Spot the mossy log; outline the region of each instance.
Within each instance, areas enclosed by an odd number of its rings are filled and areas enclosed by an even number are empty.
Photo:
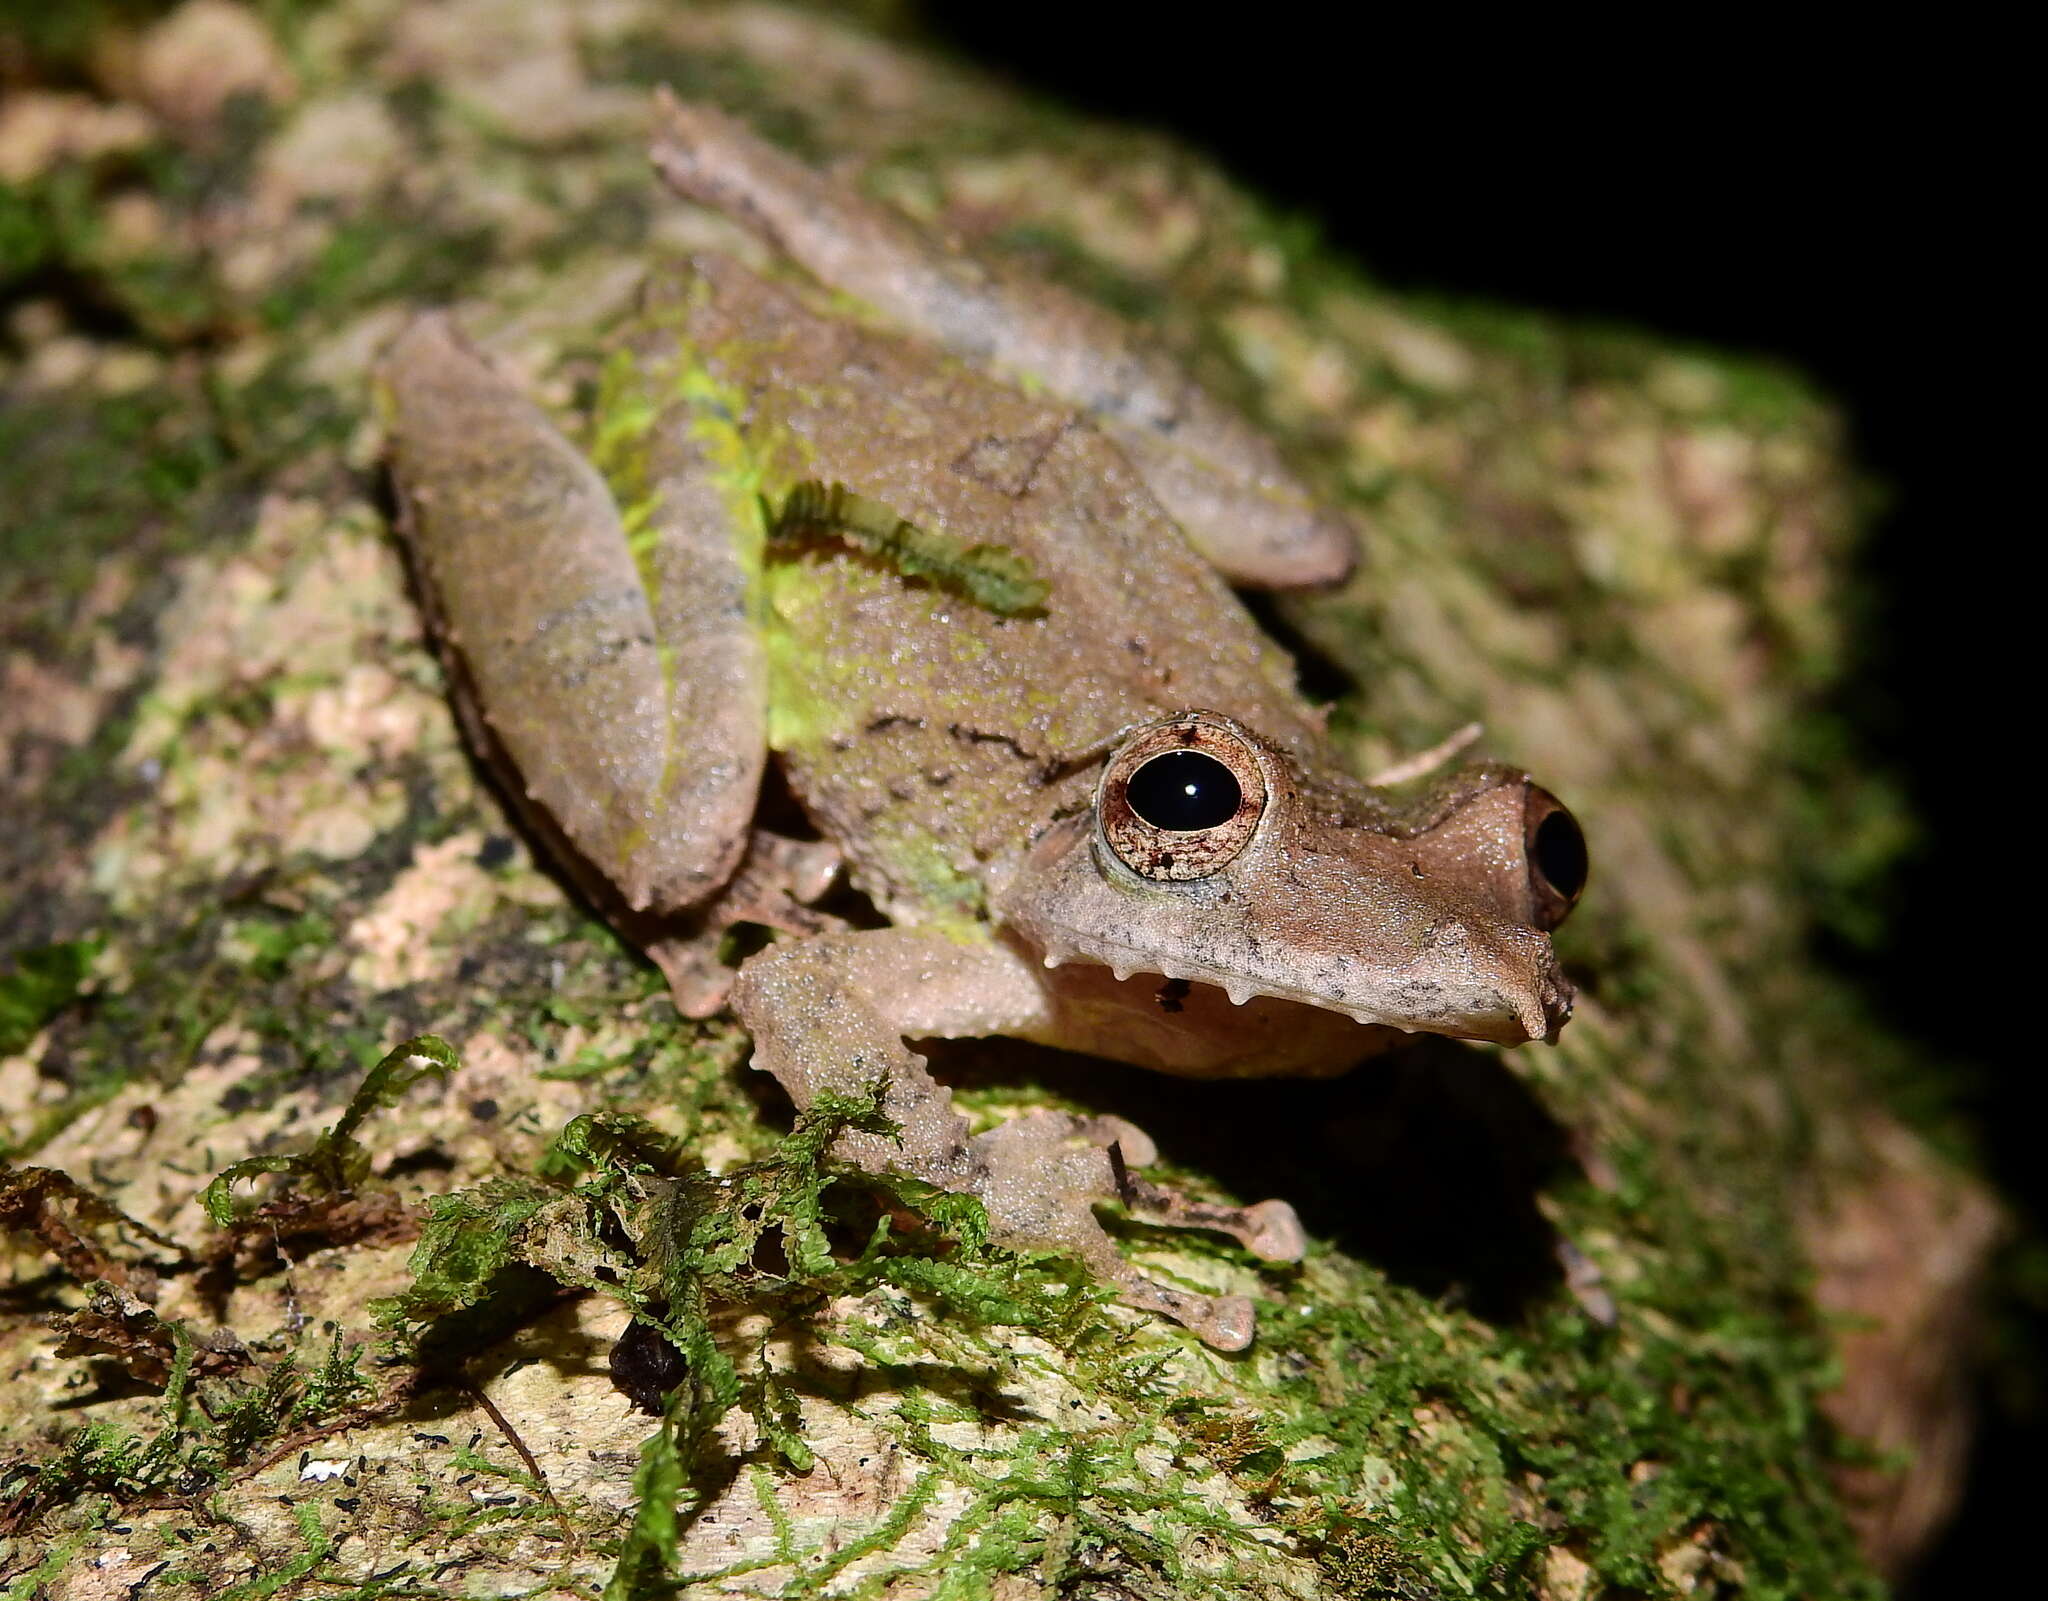
[[[0,1569],[11,1596],[590,1594],[954,1596],[1871,1596],[1942,1515],[1964,1431],[1955,1373],[1992,1208],[1888,1108],[1918,1069],[1808,954],[1900,837],[1894,796],[1850,761],[1824,704],[1845,657],[1842,582],[1858,510],[1836,416],[1787,373],[1548,317],[1393,296],[1170,143],[1053,113],[846,14],[634,0],[338,0],[323,6],[195,0],[144,26],[127,6],[52,8],[12,43],[0,127],[0,678],[0,1126],[10,1277],[0,1309]],[[1264,428],[1362,534],[1368,559],[1343,591],[1269,606],[1362,767],[1429,746],[1466,721],[1572,802],[1594,846],[1596,884],[1561,943],[1582,1000],[1560,1046],[1505,1053],[1438,1042],[1329,1083],[1191,1085],[1023,1048],[953,1046],[939,1060],[979,1118],[1049,1103],[1127,1113],[1157,1134],[1172,1178],[1218,1195],[1289,1197],[1315,1237],[1298,1269],[1128,1226],[1126,1247],[1157,1271],[1260,1298],[1262,1338],[1235,1358],[1111,1306],[1064,1263],[1005,1259],[937,1199],[834,1180],[726,1023],[680,1020],[653,974],[551,876],[463,749],[394,544],[366,373],[413,306],[442,301],[492,325],[545,396],[573,408],[603,312],[628,296],[649,250],[730,237],[650,181],[642,147],[657,84],[724,104],[780,143],[980,249],[1017,259],[1140,322]],[[608,1368],[633,1307],[660,1304],[693,1341],[687,1365],[638,1339]],[[455,1070],[404,1051],[334,1133],[371,1063],[420,1033],[453,1043]],[[1615,1321],[1590,1317],[1559,1262],[1596,1268]],[[273,1159],[213,1197],[208,1180],[248,1157]],[[664,1422],[635,1407],[688,1371]]]

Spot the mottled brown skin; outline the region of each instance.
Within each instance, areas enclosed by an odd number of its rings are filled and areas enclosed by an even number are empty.
[[[1078,1252],[1133,1303],[1177,1319],[1225,1349],[1252,1338],[1250,1304],[1158,1286],[1125,1263],[1091,1211],[1107,1198],[1161,1222],[1226,1230],[1269,1259],[1299,1255],[1302,1234],[1288,1206],[1207,1207],[1132,1179],[1151,1147],[1128,1123],[1036,1113],[974,1137],[906,1039],[1005,1033],[1196,1076],[1337,1072],[1409,1030],[1515,1043],[1554,1035],[1570,1008],[1547,936],[1578,886],[1551,886],[1530,861],[1531,828],[1556,804],[1515,771],[1470,767],[1402,801],[1339,770],[1291,669],[1088,407],[1014,387],[945,353],[962,345],[960,309],[903,333],[830,305],[816,289],[710,258],[659,267],[631,330],[631,378],[594,429],[618,479],[619,439],[633,441],[626,510],[547,419],[439,319],[425,319],[396,344],[384,371],[407,532],[479,728],[590,879],[618,887],[639,915],[678,914],[688,938],[656,949],[688,1010],[717,999],[707,939],[735,916],[802,930],[750,959],[731,994],[756,1053],[797,1102],[877,1086],[901,1136],[847,1135],[840,1154],[981,1197],[999,1239]],[[863,285],[931,277],[933,246],[907,262],[906,225],[847,194],[807,210],[774,185],[801,171],[725,122],[676,112],[663,133],[664,171],[688,140],[740,220],[806,215],[806,264]],[[838,484],[958,547],[1000,546],[1050,585],[1041,604],[1007,616],[822,529],[765,543],[778,506],[803,482]],[[762,761],[771,746],[802,809],[892,927],[852,930],[791,914],[822,885],[816,855],[748,829]],[[1165,748],[1194,750],[1229,774],[1236,811],[1215,828],[1160,827],[1130,805],[1132,775]],[[1257,535],[1208,524],[1198,542],[1279,583],[1314,563],[1331,524],[1320,514]],[[1006,359],[1093,325],[1054,294],[1007,281],[983,345]],[[1053,349],[1038,367],[1086,371],[1085,352]],[[1224,452],[1199,428],[1195,472]],[[888,309],[918,323],[918,295],[897,294]]]
[[[1335,582],[1348,574],[1356,554],[1349,529],[1291,474],[1272,441],[1204,392],[1176,362],[1107,310],[988,261],[946,249],[888,208],[875,206],[752,135],[715,107],[683,103],[657,90],[659,118],[651,157],[676,192],[740,221],[804,270],[955,355],[1021,379],[1069,404],[1105,431],[1201,554],[1234,582],[1261,589]]]

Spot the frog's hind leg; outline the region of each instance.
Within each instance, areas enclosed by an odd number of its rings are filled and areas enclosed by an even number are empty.
[[[855,1131],[842,1136],[835,1154],[871,1171],[901,1172],[983,1200],[995,1239],[1014,1248],[1063,1250],[1078,1255],[1128,1303],[1177,1320],[1220,1349],[1242,1349],[1253,1337],[1253,1313],[1247,1298],[1206,1296],[1158,1284],[1127,1263],[1092,1211],[1097,1202],[1125,1200],[1137,1214],[1176,1226],[1215,1228],[1235,1234],[1263,1256],[1298,1255],[1299,1226],[1283,1202],[1245,1209],[1202,1206],[1133,1180],[1128,1169],[1152,1159],[1151,1141],[1123,1120],[1036,1111],[976,1136],[906,1039],[1028,1033],[1046,1028],[1052,1016],[1039,969],[1018,953],[993,942],[964,942],[930,930],[894,928],[840,933],[779,944],[747,961],[734,992],[736,1010],[755,1038],[754,1066],[773,1073],[801,1110],[825,1093],[859,1094],[882,1082],[881,1110],[901,1131],[894,1137]]]
[[[765,660],[748,615],[749,535],[716,487],[685,427],[648,427],[634,466],[640,492],[633,543],[608,482],[535,403],[460,337],[444,315],[419,317],[391,347],[378,373],[406,539],[475,736],[516,772],[517,800],[581,884],[624,927],[638,914],[651,918],[701,905],[729,881],[747,843],[765,761]]]
[[[1200,553],[1237,584],[1275,588],[1332,583],[1346,576],[1354,561],[1353,535],[1343,519],[1316,504],[1269,438],[1194,382],[1172,356],[1141,338],[1129,323],[1098,304],[990,261],[972,260],[929,237],[904,217],[770,145],[723,112],[657,91],[658,124],[651,155],[663,178],[682,196],[724,213],[786,254],[824,284],[865,301],[899,326],[972,362],[987,362],[1080,408],[1116,441],[1151,491]]]

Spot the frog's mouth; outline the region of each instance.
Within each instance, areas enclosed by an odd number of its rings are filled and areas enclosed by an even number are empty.
[[[1233,1005],[1244,1006],[1257,997],[1282,1000],[1344,1015],[1361,1025],[1511,1044],[1554,1039],[1571,1013],[1572,992],[1550,960],[1529,976],[1487,969],[1515,967],[1503,951],[1491,962],[1463,925],[1452,921],[1437,928],[1423,954],[1438,957],[1425,972],[1422,958],[1404,968],[1375,968],[1344,954],[1306,956],[1288,965],[1308,974],[1307,982],[1284,980],[1246,966],[1228,968],[1194,959],[1171,959],[1104,936],[1046,941],[1040,959],[1049,970],[1077,962],[1107,967],[1119,983],[1141,974],[1220,988]],[[1443,958],[1457,945],[1467,947],[1469,975],[1447,974]]]

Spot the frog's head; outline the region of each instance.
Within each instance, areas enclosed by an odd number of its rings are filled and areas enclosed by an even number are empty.
[[[1559,970],[1548,936],[1575,903],[1587,873],[1584,841],[1568,811],[1523,774],[1497,765],[1463,769],[1411,807],[1397,810],[1380,792],[1346,777],[1309,770],[1227,716],[1196,709],[1135,730],[1109,758],[1087,812],[1052,824],[1001,896],[1001,916],[1040,949],[1050,965],[1076,959],[1218,986],[1237,1002],[1270,995],[1345,1013],[1364,1023],[1505,1043],[1554,1038],[1570,1013],[1572,989]]]

